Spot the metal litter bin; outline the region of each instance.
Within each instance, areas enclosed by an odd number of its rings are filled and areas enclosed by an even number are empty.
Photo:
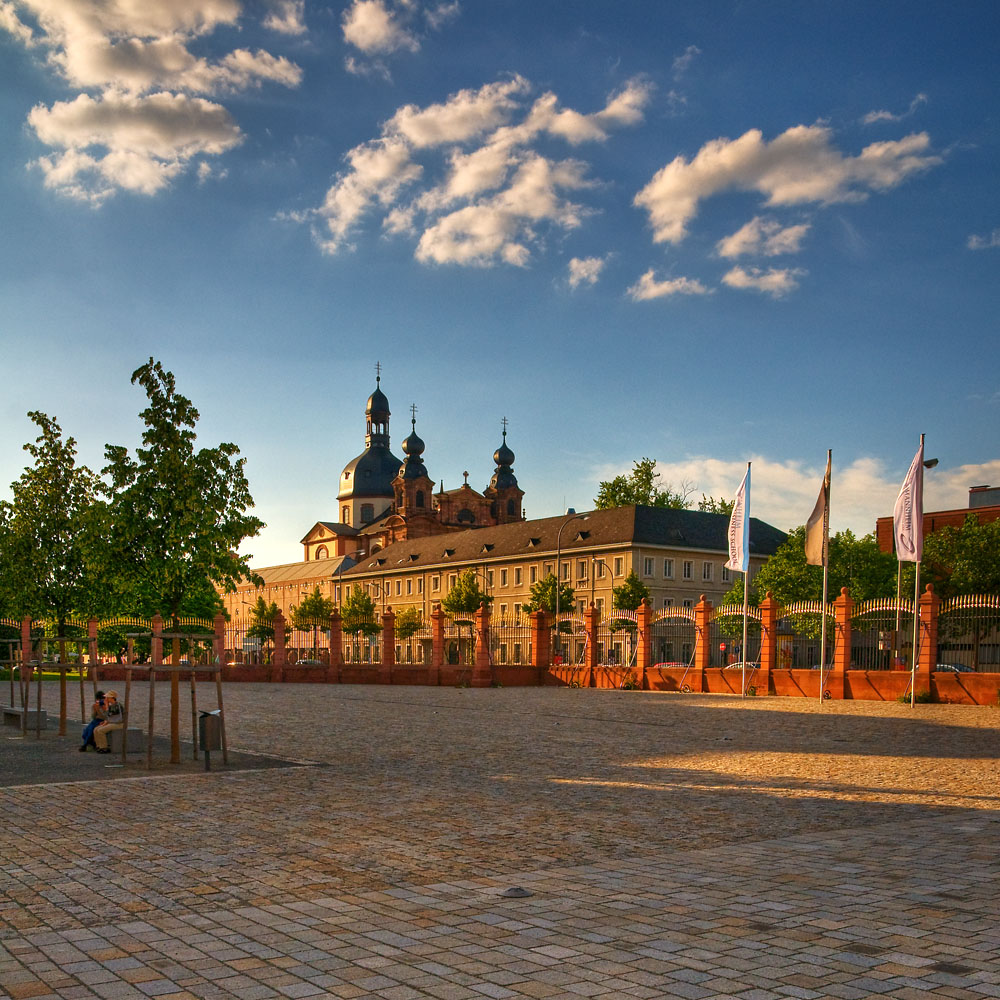
[[[209,712],[201,711],[199,721],[199,745],[205,756],[205,769],[210,770],[210,751],[222,749],[222,732],[221,709]]]

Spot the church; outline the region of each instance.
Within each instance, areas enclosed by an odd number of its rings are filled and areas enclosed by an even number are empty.
[[[467,472],[462,486],[446,491],[442,482],[436,494],[422,457],[426,445],[416,433],[415,407],[411,407],[411,433],[402,441],[403,461],[390,451],[388,399],[380,388],[380,373],[365,409],[366,429],[364,451],[346,464],[340,476],[338,494],[339,522],[318,521],[301,540],[306,561],[351,556],[358,552],[375,553],[397,542],[525,520],[521,503],[523,496],[512,468],[515,457],[506,442],[506,418],[501,444],[494,453],[495,472],[482,494],[469,485]]]

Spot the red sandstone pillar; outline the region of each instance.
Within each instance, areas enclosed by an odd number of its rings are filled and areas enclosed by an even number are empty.
[[[444,664],[444,629],[445,615],[439,603],[435,603],[431,613],[431,623],[432,639],[431,660],[428,666],[428,684],[435,685],[440,685],[440,674]]]
[[[698,603],[694,608],[696,633],[693,668],[689,674],[689,682],[692,692],[700,692],[704,690],[704,672],[710,663],[710,630],[709,625],[712,609],[712,603],[702,594]]]
[[[550,635],[545,612],[540,610],[528,614],[531,627],[531,665],[538,670],[538,679],[540,684],[545,684],[545,675],[551,667],[550,640]]]
[[[919,601],[920,631],[916,679],[914,693],[931,690],[931,674],[937,663],[938,626],[940,599],[934,592],[932,584],[928,584]]]
[[[342,620],[338,609],[334,608],[330,615],[329,648],[329,661],[327,671],[327,682],[340,683],[342,676],[341,671],[343,664],[343,653]]]
[[[597,687],[596,669],[597,665],[597,637],[600,614],[592,603],[584,612],[584,625],[587,638],[585,652],[585,665],[588,675],[588,687]]]
[[[770,684],[771,672],[777,666],[777,629],[778,603],[769,590],[760,605],[762,632],[761,636],[760,667],[755,683],[757,696],[767,696],[770,692]]]
[[[471,682],[471,687],[489,687],[492,683],[492,677],[489,652],[490,644],[490,611],[488,603],[484,601],[474,615],[476,639],[475,652],[475,658]]]
[[[381,662],[378,674],[378,682],[384,684],[392,684],[392,673],[395,662],[395,615],[390,606],[383,614],[381,619],[382,629],[382,653]]]
[[[652,666],[652,628],[653,610],[647,598],[643,598],[638,611],[637,619],[638,623],[637,678],[641,690],[648,690],[649,686],[647,674],[648,668]]]
[[[274,621],[274,648],[270,675],[270,679],[275,682],[283,681],[284,668],[286,663],[285,634],[285,619],[280,610],[276,615]]]
[[[852,633],[851,618],[853,611],[853,602],[847,587],[842,587],[840,596],[834,601],[836,638],[833,668],[827,679],[823,693],[824,697],[829,690],[831,698],[843,700],[845,693],[845,678],[852,661]],[[822,670],[817,672],[822,674]]]

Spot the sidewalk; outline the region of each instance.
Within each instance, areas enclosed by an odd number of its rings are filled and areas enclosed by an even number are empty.
[[[317,764],[222,772],[181,774],[130,774],[119,779],[0,788],[0,990],[10,997],[359,997],[407,998],[558,997],[1000,997],[998,874],[1000,711],[983,708],[764,700],[580,690],[363,687],[292,685],[227,685],[225,699],[231,748],[250,748]]]

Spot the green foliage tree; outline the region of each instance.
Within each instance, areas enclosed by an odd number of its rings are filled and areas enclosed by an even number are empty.
[[[697,509],[700,511],[723,514],[731,517],[734,506],[735,500],[731,499],[708,497],[703,493],[701,499],[698,503]]]
[[[442,608],[454,617],[471,617],[480,607],[483,602],[489,604],[494,599],[484,591],[480,589],[476,570],[469,569],[458,576],[455,584],[442,601]]]
[[[213,448],[195,449],[198,412],[189,399],[177,392],[174,376],[152,358],[131,375],[145,390],[150,405],[139,414],[146,427],[134,459],[123,445],[107,445],[105,474],[110,478],[106,508],[108,535],[103,551],[104,579],[117,583],[120,599],[147,615],[158,611],[171,617],[217,611],[221,606],[213,584],[232,590],[240,580],[263,582],[250,571],[249,557],[236,553],[244,539],[256,536],[264,523],[250,513],[253,503],[237,445],[225,442]]]
[[[36,410],[27,415],[41,432],[34,442],[23,445],[34,461],[11,486],[13,501],[0,501],[0,557],[4,610],[11,615],[51,616],[57,622],[57,634],[62,636],[65,621],[73,612],[90,613],[97,588],[92,565],[88,558],[87,540],[93,533],[99,479],[88,467],[76,464],[76,440],[72,437],[65,438],[57,421]]]
[[[318,638],[318,631],[329,632],[329,619],[334,606],[332,599],[323,596],[317,585],[311,594],[307,595],[300,604],[291,606],[291,621],[292,627],[298,630],[312,629],[313,635],[313,658],[317,656]]]
[[[656,460],[644,457],[634,463],[632,472],[627,475],[620,475],[609,481],[600,481],[598,497],[594,500],[595,509],[605,509],[636,504],[656,507],[685,509],[690,506],[691,486],[682,482],[680,491],[674,491],[669,483],[660,485],[660,474],[655,468]]]
[[[554,573],[549,573],[530,587],[530,598],[523,608],[524,612],[532,612],[542,610],[554,615],[556,611],[556,594],[558,586],[560,614],[574,609],[576,605],[575,590],[568,584],[559,584]]]
[[[341,606],[342,629],[346,632],[355,636],[363,634],[369,636],[377,634],[381,629],[381,624],[375,620],[375,604],[370,595],[359,585],[354,585]]]
[[[275,622],[280,612],[277,603],[273,601],[269,603],[260,595],[255,604],[250,607],[249,616],[251,623],[245,634],[246,638],[259,640],[262,644],[273,643],[275,635]]]
[[[613,588],[612,592],[613,598],[613,607],[618,610],[634,611],[638,609],[643,599],[648,599],[650,592],[637,575],[633,569],[627,576],[621,585]]]
[[[395,615],[395,633],[397,638],[401,640],[409,639],[421,629],[423,625],[422,613],[418,607],[404,607]]]

